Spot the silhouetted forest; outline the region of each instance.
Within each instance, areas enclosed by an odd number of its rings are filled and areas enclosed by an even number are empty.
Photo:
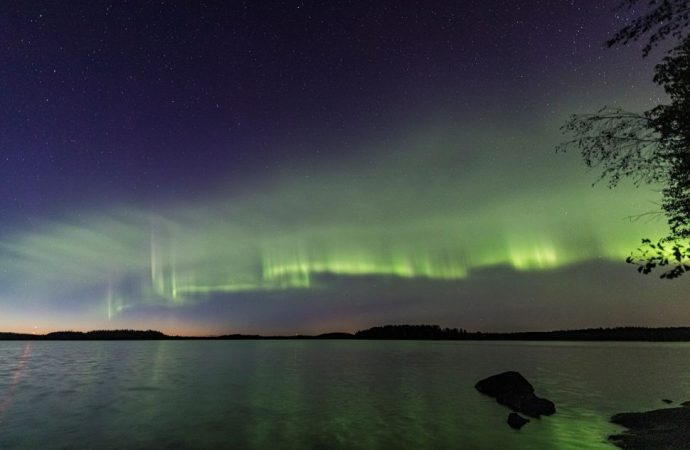
[[[236,334],[200,337],[186,336],[172,336],[153,330],[98,330],[86,332],[66,331],[55,332],[42,335],[0,332],[0,340],[212,340],[249,340],[272,339],[288,340],[301,339],[328,340],[346,339],[353,340],[468,340],[473,341],[490,340],[537,341],[690,341],[690,327],[674,327],[658,328],[634,327],[597,328],[540,332],[516,332],[504,333],[482,332],[469,332],[463,329],[453,328],[443,328],[437,325],[386,325],[359,331],[353,334],[340,332],[327,333],[318,335],[269,336]]]
[[[138,330],[96,330],[87,332],[63,331],[50,333],[45,336],[47,340],[152,340],[169,338],[170,337],[159,331],[151,330],[142,331]]]
[[[170,339],[174,338],[159,331],[151,330],[131,330],[125,329],[123,330],[95,330],[86,332],[70,331],[64,331],[54,332],[43,335],[14,333],[0,333],[0,340],[151,340]]]
[[[467,334],[466,330],[454,328],[442,328],[437,325],[386,325],[356,332],[353,338],[362,339],[400,339],[423,340],[431,339],[432,340],[454,340],[463,339]]]
[[[676,341],[690,341],[690,327],[649,328],[638,327],[594,328],[587,329],[561,330],[542,332],[511,332],[507,333],[481,332],[469,332],[463,329],[449,328],[444,328],[434,325],[389,325],[356,332],[353,338],[358,339],[381,339],[442,340],[514,340],[537,341]]]

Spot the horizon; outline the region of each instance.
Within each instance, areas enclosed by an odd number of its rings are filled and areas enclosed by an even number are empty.
[[[79,333],[84,334],[102,332],[150,332],[161,333],[167,337],[192,338],[211,338],[236,335],[241,336],[255,336],[263,338],[287,338],[299,336],[310,337],[317,337],[324,334],[345,334],[354,335],[359,332],[378,328],[397,327],[436,327],[442,330],[454,330],[469,334],[485,334],[489,335],[518,334],[532,333],[541,334],[567,332],[604,330],[608,331],[615,330],[630,329],[653,330],[686,329],[690,329],[690,325],[670,326],[652,326],[636,325],[614,326],[596,326],[581,328],[577,328],[530,330],[496,330],[484,331],[468,329],[457,327],[445,327],[437,324],[407,323],[385,323],[365,328],[345,331],[341,330],[331,330],[318,333],[302,333],[298,332],[283,334],[225,332],[214,334],[172,334],[164,331],[151,328],[128,329],[124,328],[96,329],[66,329],[38,332],[24,332],[0,330],[0,334],[10,334],[40,336],[47,336],[51,334],[66,333]]]
[[[5,69],[0,74],[5,108],[0,108],[0,145],[6,158],[0,170],[0,329],[28,333],[50,330],[152,327],[172,335],[264,334],[285,335],[363,329],[381,322],[443,323],[447,327],[483,331],[585,328],[595,326],[679,326],[690,323],[684,282],[640,276],[624,259],[646,238],[657,238],[669,232],[665,220],[642,217],[662,199],[656,186],[635,187],[629,182],[610,190],[574,153],[555,153],[555,147],[565,139],[559,128],[570,114],[597,110],[605,105],[637,111],[650,109],[668,99],[652,78],[661,50],[642,58],[643,41],[609,49],[604,43],[633,17],[604,2],[505,5],[503,1],[449,3],[405,1],[396,5],[356,3],[348,7],[287,2],[275,7],[258,4],[146,4],[134,11],[129,4],[78,1],[68,12],[56,5],[0,5],[6,47],[0,49]]]

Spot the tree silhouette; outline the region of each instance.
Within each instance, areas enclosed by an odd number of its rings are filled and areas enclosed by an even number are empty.
[[[628,25],[619,30],[606,44],[610,47],[620,44],[624,45],[648,36],[648,41],[643,49],[643,53],[646,57],[652,49],[668,37],[681,41],[687,36],[690,23],[690,4],[685,0],[624,0],[620,5],[621,9],[625,8],[632,10],[641,3],[648,3],[649,12],[635,19]]]
[[[653,80],[662,87],[668,96],[669,103],[659,105],[645,112],[637,113],[606,107],[593,114],[573,115],[561,129],[573,138],[557,147],[559,151],[578,150],[588,167],[601,170],[601,179],[607,179],[609,187],[615,187],[622,178],[629,178],[637,185],[654,183],[662,186],[661,213],[666,216],[670,230],[670,234],[655,242],[643,238],[642,244],[626,261],[637,266],[639,273],[648,274],[658,267],[663,267],[661,278],[673,279],[690,270],[690,34],[690,2],[686,0],[625,0],[621,6],[631,8],[647,2],[648,11],[620,30],[607,42],[608,46],[622,45],[648,37],[642,53],[646,57],[653,48],[668,39],[675,40],[676,46],[669,49],[660,63],[655,66]]]

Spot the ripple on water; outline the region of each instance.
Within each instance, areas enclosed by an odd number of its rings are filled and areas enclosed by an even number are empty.
[[[0,448],[83,448],[85,443],[96,448],[262,448],[418,448],[587,449],[610,448],[606,437],[620,429],[608,422],[614,412],[657,408],[661,398],[690,399],[688,347],[659,344],[652,352],[648,346],[589,345],[585,343],[554,345],[487,343],[275,341],[244,342],[222,341],[166,341],[158,342],[35,342],[16,386],[10,391],[23,346],[0,341],[0,401],[11,392],[4,415],[0,415]],[[539,394],[556,402],[558,414],[532,422],[516,433],[504,423],[509,410],[476,392],[473,386],[481,378],[508,369],[520,370],[532,383]]]

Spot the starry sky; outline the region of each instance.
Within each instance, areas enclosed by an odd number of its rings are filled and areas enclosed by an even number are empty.
[[[0,330],[27,332],[103,328],[155,328],[172,334],[265,333],[287,334],[350,331],[386,323],[431,323],[474,330],[529,330],[618,325],[687,325],[690,319],[683,279],[671,282],[639,275],[623,261],[643,237],[662,236],[666,228],[663,218],[633,218],[659,208],[659,187],[623,184],[614,190],[596,182],[598,173],[586,170],[576,154],[556,154],[554,146],[565,139],[558,129],[571,113],[595,111],[605,105],[641,111],[666,100],[651,80],[658,53],[643,59],[639,46],[607,49],[603,42],[637,13],[616,8],[617,1],[532,0],[273,2],[74,1],[69,3],[7,0],[0,5]]]

